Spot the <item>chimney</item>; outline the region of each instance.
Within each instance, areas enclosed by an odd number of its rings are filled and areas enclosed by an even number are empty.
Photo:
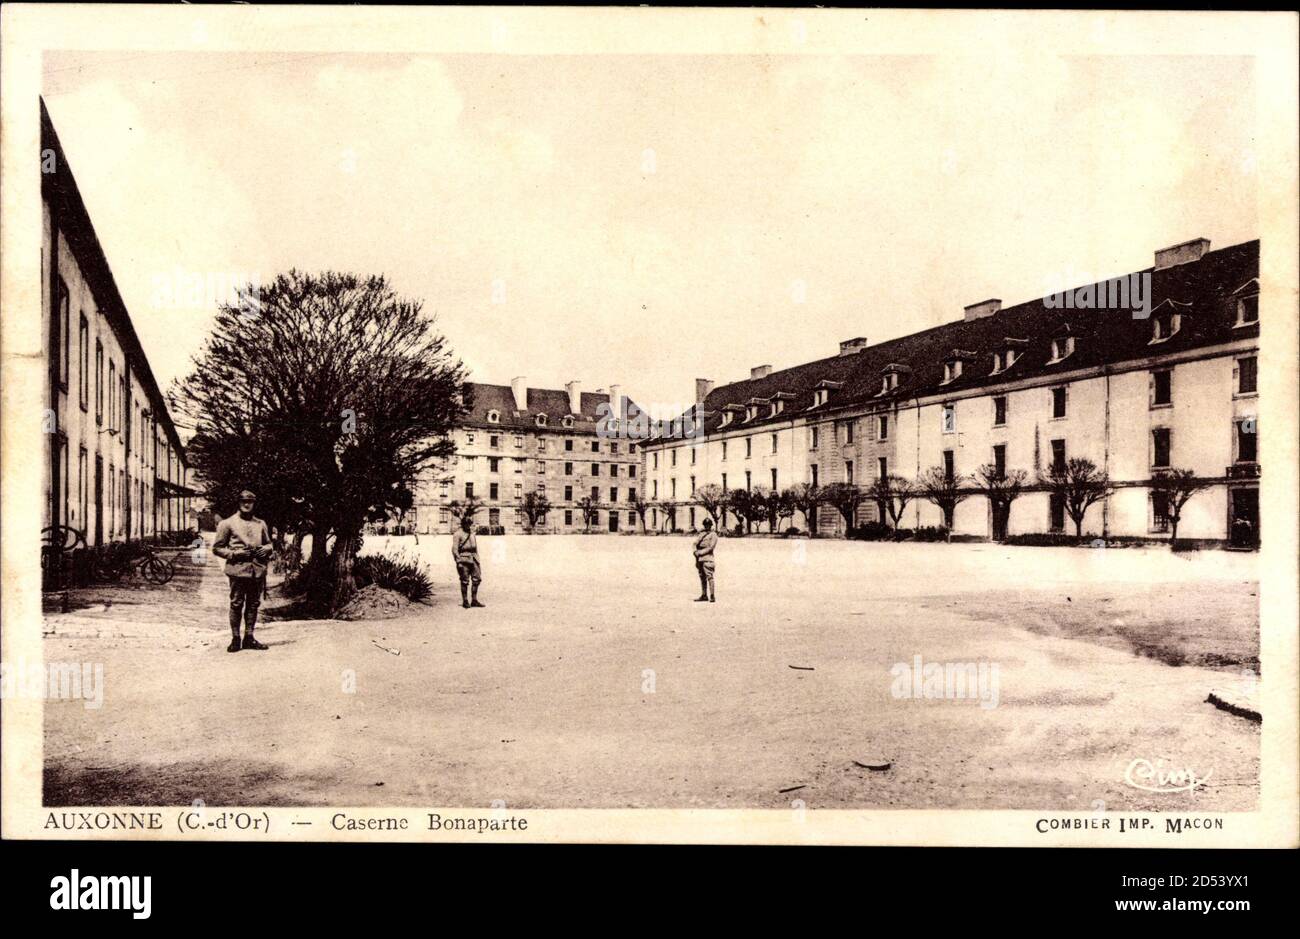
[[[1188,241],[1169,247],[1156,250],[1154,254],[1154,270],[1160,270],[1200,260],[1210,249],[1210,240],[1202,237]]]
[[[762,365],[751,368],[750,375],[750,380],[765,378],[772,372],[772,365],[768,364],[766,365]]]
[[[714,382],[710,380],[701,378],[695,379],[695,400],[697,404],[702,404],[710,392],[713,390]]]
[[[868,342],[866,337],[857,337],[852,339],[839,342],[839,356],[855,354],[861,351],[867,347]]]
[[[964,307],[964,321],[971,321],[994,315],[1001,309],[1001,299],[989,299],[984,301]]]
[[[620,384],[611,384],[609,387],[609,403],[611,410],[615,417],[621,419],[624,414],[623,398]]]
[[[516,410],[521,411],[527,411],[527,387],[526,378],[521,376],[512,379],[511,384]]]
[[[578,379],[566,383],[565,388],[568,396],[570,413],[576,415],[581,413],[581,383]]]

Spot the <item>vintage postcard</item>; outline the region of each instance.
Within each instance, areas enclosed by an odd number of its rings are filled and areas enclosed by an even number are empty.
[[[1297,17],[1282,13],[11,5],[3,16],[3,490],[3,837],[22,839],[585,842],[1193,847],[1297,846]]]

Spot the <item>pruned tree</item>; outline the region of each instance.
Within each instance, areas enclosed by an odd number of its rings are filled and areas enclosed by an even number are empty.
[[[1066,512],[1075,524],[1076,537],[1081,537],[1083,522],[1089,507],[1111,495],[1112,489],[1107,473],[1090,460],[1076,457],[1059,464],[1053,463],[1046,473],[1040,475],[1040,482],[1055,498],[1060,499]]]
[[[650,508],[652,507],[652,503],[644,499],[642,495],[638,494],[631,502],[631,506],[640,521],[643,533],[647,531],[646,522],[646,516]]]
[[[863,501],[864,495],[861,489],[852,483],[848,482],[835,482],[823,487],[824,501],[838,510],[844,521],[846,530],[851,529],[855,522],[858,508]]]
[[[458,521],[467,516],[471,518],[486,505],[483,501],[471,495],[462,500],[454,500],[448,504],[449,512]]]
[[[599,500],[590,496],[583,496],[575,502],[582,514],[585,529],[589,534],[592,524],[598,522]]]
[[[746,534],[752,533],[753,523],[765,518],[765,504],[766,498],[763,492],[756,489],[735,489],[728,492],[727,505],[736,515],[744,525]]]
[[[1194,470],[1183,468],[1172,468],[1167,470],[1163,470],[1154,475],[1149,484],[1152,493],[1155,498],[1164,502],[1166,514],[1169,519],[1171,527],[1170,550],[1176,547],[1178,527],[1184,507],[1194,495],[1210,486],[1209,481],[1196,477]]]
[[[213,328],[187,377],[174,384],[170,398],[194,431],[189,453],[204,493],[222,499],[243,486],[259,489],[259,512],[266,492],[274,512],[291,503],[301,518],[281,524],[300,524],[312,533],[311,571],[332,583],[327,607],[334,612],[354,593],[353,564],[365,522],[387,518],[407,481],[455,450],[448,434],[463,415],[464,370],[417,301],[399,297],[384,278],[327,272],[316,276],[292,270],[261,286],[247,285],[236,302],[220,305]],[[333,568],[324,571],[324,544],[328,535],[334,535]]]
[[[918,477],[917,484],[920,495],[940,509],[943,517],[943,523],[948,531],[947,539],[951,541],[951,533],[954,526],[955,508],[970,495],[969,488],[971,482],[969,478],[960,474],[949,473],[945,467],[936,465],[929,468]]]
[[[520,507],[528,523],[528,530],[531,534],[538,523],[543,520],[553,507],[546,494],[540,491],[530,491],[524,495]]]
[[[818,507],[825,501],[823,492],[820,486],[805,482],[796,484],[786,489],[784,495],[792,509],[800,512],[804,515],[811,536],[816,537],[816,518]]]
[[[898,475],[886,475],[875,479],[866,494],[877,504],[882,522],[887,518],[892,522],[895,533],[898,531],[900,522],[906,507],[918,495],[918,489],[912,481]]]
[[[709,484],[697,488],[692,497],[692,501],[703,508],[711,519],[716,527],[719,523],[721,514],[727,506],[727,494],[719,484]]]
[[[995,464],[983,464],[975,473],[975,486],[988,498],[993,518],[993,532],[995,540],[1004,540],[1006,538],[1011,504],[1020,496],[1027,477],[1025,470],[1000,471]]]

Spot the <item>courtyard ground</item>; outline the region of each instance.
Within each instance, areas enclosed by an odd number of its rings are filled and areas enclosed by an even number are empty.
[[[698,587],[687,538],[598,535],[480,538],[486,609],[461,609],[447,537],[367,538],[366,550],[425,557],[436,578],[435,597],[396,619],[365,621],[269,621],[258,629],[270,652],[226,654],[225,581],[216,562],[186,569],[171,586],[80,598],[73,612],[46,614],[46,661],[103,663],[106,695],[98,711],[72,700],[46,706],[46,799],[49,804],[288,804],[553,807],[788,807],[926,807],[1189,811],[1250,809],[1258,796],[1259,726],[1205,703],[1210,688],[1251,684],[1258,653],[1257,555],[1217,552],[1173,554],[1163,549],[1074,549],[725,538],[718,549],[718,604],[694,603]],[[923,662],[996,667],[996,708],[968,698],[901,697],[917,655]],[[1124,783],[1134,759],[1209,776],[1194,792],[1150,793]]]

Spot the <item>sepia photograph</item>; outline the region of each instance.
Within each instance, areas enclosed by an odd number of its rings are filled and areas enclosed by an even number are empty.
[[[30,7],[4,9],[4,825],[6,837],[255,840],[464,840],[1296,847],[1296,19],[1282,14],[756,10]]]

